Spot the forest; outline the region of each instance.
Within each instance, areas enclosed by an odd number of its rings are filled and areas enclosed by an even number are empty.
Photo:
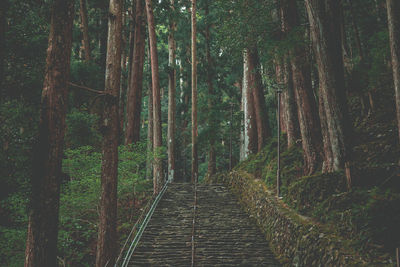
[[[161,190],[165,182],[198,183],[241,172],[245,178],[259,180],[281,200],[298,213],[328,225],[340,235],[352,238],[351,249],[379,260],[382,254],[398,261],[400,242],[400,46],[400,2],[395,0],[42,0],[1,0],[0,8],[0,266],[113,266],[130,231],[145,207]]]

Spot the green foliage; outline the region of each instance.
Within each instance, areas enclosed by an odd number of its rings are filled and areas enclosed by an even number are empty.
[[[313,216],[318,217],[320,221],[330,223],[335,222],[335,225],[342,234],[358,238],[358,245],[366,250],[376,249],[393,251],[395,247],[399,246],[400,235],[397,229],[400,222],[400,194],[394,192],[390,190],[384,191],[376,187],[370,190],[355,190],[332,195],[316,206],[313,212]]]
[[[5,39],[5,69],[5,75],[4,80],[1,85],[1,94],[6,93],[6,99],[23,99],[28,103],[40,103],[40,94],[43,83],[44,69],[49,28],[48,23],[50,6],[49,2],[23,1],[8,0],[3,2],[2,9],[9,1],[9,7],[7,15],[7,29]]]
[[[277,151],[277,139],[275,138],[271,138],[261,152],[257,154],[250,154],[248,158],[244,161],[241,162],[234,168],[239,170],[243,170],[249,173],[253,173],[253,174],[258,170],[260,170],[269,162],[275,157],[276,157]],[[282,146],[283,148],[283,143]]]
[[[74,149],[68,149],[64,152],[66,157],[63,161],[63,170],[69,180],[64,180],[61,189],[60,205],[59,246],[60,258],[71,266],[94,266],[94,252],[98,226],[98,205],[100,193],[101,159],[101,154],[88,145]],[[121,146],[119,150],[118,205],[118,216],[121,225],[125,224],[125,228],[120,228],[120,237],[124,237],[128,228],[132,226],[132,223],[140,213],[140,207],[151,195],[152,181],[145,179],[146,143],[138,143],[137,145]],[[0,266],[23,266],[27,224],[26,208],[28,200],[26,193],[22,190],[20,192],[11,194],[6,198],[1,200],[0,247]]]
[[[0,263],[5,265],[1,266],[18,267],[24,265],[24,260],[23,253],[25,249],[25,245],[27,232],[26,229],[6,227],[0,226],[0,236],[2,241],[0,243]]]
[[[98,203],[100,194],[101,158],[101,153],[95,151],[93,147],[87,146],[74,149],[68,149],[66,152],[66,158],[63,162],[63,171],[69,176],[69,181],[63,184],[60,205],[60,220],[59,245],[60,257],[72,265],[88,266],[92,266],[94,262],[94,245],[97,237],[98,219]],[[138,207],[132,206],[134,202],[151,195],[152,182],[145,179],[146,147],[146,143],[139,143],[136,145],[120,146],[119,151],[118,182],[118,215],[121,221],[125,223],[132,219],[132,212]],[[138,216],[137,212],[133,216]]]
[[[37,131],[37,126],[38,110],[35,108],[22,102],[14,101],[11,101],[0,104],[0,143],[2,144],[0,152],[0,163],[1,161],[0,175],[2,178],[0,181],[0,195],[5,196],[12,191],[22,186],[25,192],[27,190],[26,186],[27,178],[30,174],[30,170],[32,158],[32,146],[34,142]]]
[[[282,166],[281,175],[281,192],[284,200],[288,205],[304,215],[310,216],[317,221],[321,222],[341,235],[349,237],[353,240],[353,246],[360,251],[371,253],[382,253],[392,252],[397,245],[398,248],[400,237],[397,229],[400,222],[400,197],[396,180],[396,162],[399,148],[390,144],[395,143],[397,138],[395,126],[390,123],[377,123],[375,116],[366,120],[362,121],[357,129],[358,139],[355,143],[356,168],[354,166],[354,189],[347,192],[346,179],[343,172],[339,172],[324,174],[318,173],[311,176],[301,177],[303,156],[301,148],[298,144],[287,150],[285,142],[282,146],[281,162]],[[234,170],[241,176],[246,178],[249,172],[256,177],[265,177],[265,181],[269,188],[275,188],[277,163],[276,158],[276,139],[270,139],[263,151],[255,155],[250,155],[248,159],[237,165]],[[232,179],[226,174],[222,173],[212,179]]]
[[[71,64],[71,70],[70,77],[71,75],[71,80],[76,83],[83,83],[87,86],[91,88],[101,90],[105,90],[99,86],[103,83],[99,82],[104,78],[101,75],[100,68],[98,65],[92,62],[87,62],[79,60],[74,60]],[[76,90],[80,90],[82,89],[78,89]]]
[[[27,223],[27,214],[26,209],[30,189],[29,182],[29,177],[31,176],[32,158],[32,147],[34,143],[37,132],[37,127],[38,109],[26,103],[14,100],[1,103],[0,108],[0,146],[0,237],[0,265],[5,266],[23,266],[23,254],[25,247]]]
[[[66,158],[63,162],[63,171],[70,177],[70,182],[63,184],[60,202],[59,250],[62,257],[73,263],[93,261],[93,254],[91,259],[85,259],[86,256],[90,255],[92,248],[88,245],[95,242],[96,238],[98,214],[97,207],[100,194],[101,156],[101,154],[94,151],[92,147],[87,146],[78,148],[74,150],[70,149],[66,151]]]
[[[97,115],[84,112],[75,109],[67,115],[66,121],[67,125],[67,129],[65,138],[66,146],[69,148],[75,148],[88,145],[93,146],[99,145],[101,140],[101,135],[97,128],[97,123],[99,119]]]
[[[265,1],[245,0],[238,1],[215,1],[215,8],[219,17],[219,21],[217,29],[218,36],[218,40],[223,48],[228,50],[228,53],[237,58],[241,58],[241,54],[244,48],[249,45],[258,44],[258,42],[261,46],[270,45],[274,39],[269,35],[273,30],[274,21],[271,15],[274,12],[275,4],[271,2]]]
[[[371,65],[367,72],[369,85],[371,89],[377,88],[377,87],[381,86],[382,78],[382,74],[390,73],[387,63],[390,59],[389,35],[387,30],[386,30],[375,33],[371,38],[369,42],[372,48],[370,52],[371,56],[370,61],[371,61]]]
[[[258,178],[262,178],[269,187],[275,188],[276,184],[277,166],[277,138],[270,138],[261,152],[257,154],[249,155],[248,159],[239,163],[235,168],[236,170],[243,171],[252,174]],[[299,144],[295,144],[291,148],[287,149],[286,137],[282,134],[281,139],[282,140],[280,150],[281,148],[281,190],[283,195],[286,195],[288,188],[291,183],[302,175],[303,171],[303,158],[302,151]]]
[[[288,192],[286,196],[286,201],[287,201],[298,210],[305,213],[310,210],[313,210],[318,203],[322,202],[333,195],[336,194],[342,193],[346,191],[346,180],[344,174],[340,172],[335,173],[317,174],[310,176],[305,176],[295,180],[289,185]]]
[[[303,156],[300,144],[296,144],[287,150],[285,142],[281,147],[281,191],[282,195],[286,194],[290,184],[297,179],[302,176],[303,172]],[[277,166],[276,147],[275,143],[275,155],[268,161],[267,161],[262,170],[263,177],[267,185],[275,187],[276,186]]]

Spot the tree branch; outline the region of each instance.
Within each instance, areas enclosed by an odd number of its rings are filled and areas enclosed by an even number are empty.
[[[102,95],[109,95],[111,94],[105,91],[101,91],[97,90],[81,85],[76,84],[71,82],[68,83],[68,84],[74,87],[82,89],[95,93]]]

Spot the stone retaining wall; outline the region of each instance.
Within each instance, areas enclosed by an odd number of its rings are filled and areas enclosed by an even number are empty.
[[[207,179],[207,183],[222,183],[228,186],[238,198],[240,203],[253,219],[254,219],[265,234],[268,241],[270,242],[271,248],[285,266],[390,266],[394,265],[388,257],[384,259],[380,258],[378,262],[373,262],[364,255],[360,255],[351,247],[351,241],[338,236],[326,226],[314,222],[309,218],[300,215],[288,207],[283,201],[279,200],[268,191],[263,181],[255,179],[252,175],[246,173],[234,171],[228,174],[219,174]]]

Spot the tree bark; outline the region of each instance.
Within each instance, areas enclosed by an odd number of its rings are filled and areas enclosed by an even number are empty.
[[[104,97],[104,107],[102,131],[103,135],[102,152],[101,196],[100,203],[100,219],[97,244],[96,263],[96,267],[110,266],[114,265],[118,247],[117,232],[117,192],[118,170],[118,152],[119,130],[119,120],[118,105],[121,71],[121,52],[122,30],[122,0],[110,0],[109,12],[106,68],[105,87],[105,91],[109,94]]]
[[[125,111],[126,100],[127,84],[126,69],[127,71],[127,62],[126,51],[125,53],[127,43],[125,31],[124,30],[126,22],[126,15],[127,14],[123,13],[122,18],[122,31],[121,52],[121,80],[120,84],[119,101],[119,123],[120,135],[123,135],[124,131]]]
[[[322,160],[322,139],[320,123],[317,111],[317,107],[313,92],[311,81],[311,70],[308,62],[307,47],[302,43],[290,50],[290,60],[293,77],[293,84],[297,110],[298,119],[304,154],[304,170],[306,175],[310,175],[317,170]],[[281,2],[281,18],[283,21],[285,31],[289,33],[295,28],[300,26],[300,21],[298,11],[295,0],[286,0]]]
[[[135,23],[135,18],[134,14],[136,14],[136,1],[132,1],[132,13],[129,18],[130,19],[128,43],[129,47],[128,51],[129,51],[126,65],[127,71],[127,84],[125,90],[124,88],[125,94],[120,96],[120,123],[123,136],[123,140],[125,144],[126,129],[124,129],[124,127],[127,123],[127,107],[128,93],[130,90],[130,84],[132,73],[133,57],[134,45]],[[124,113],[124,115],[121,119],[121,113]]]
[[[98,39],[99,37],[99,50],[100,54],[99,59],[99,64],[101,69],[104,74],[104,78],[105,77],[107,49],[108,24],[108,17],[109,1],[107,0],[103,0],[101,1],[104,5],[105,6],[102,5],[101,15],[99,23],[100,29]],[[104,80],[102,80],[102,85],[103,84]],[[101,87],[104,88],[104,86]]]
[[[25,267],[48,266],[57,266],[57,246],[61,169],[63,154],[65,130],[66,126],[65,121],[67,105],[67,96],[70,68],[70,63],[72,40],[72,30],[74,11],[74,0],[55,0],[52,7],[50,32],[49,36],[44,83],[42,93],[38,143],[35,152],[32,182],[32,193],[25,256]]]
[[[87,13],[86,0],[80,0],[80,11],[81,25],[81,29],[83,36],[83,43],[85,54],[85,61],[89,62],[91,59],[90,41],[89,37],[88,20]]]
[[[169,72],[168,107],[168,145],[168,179],[174,180],[175,176],[175,145],[176,117],[176,105],[175,101],[176,95],[176,66],[175,62],[176,58],[176,45],[174,35],[175,30],[176,32],[176,24],[173,18],[174,14],[170,15],[169,28],[168,46],[169,56]],[[174,0],[171,0],[171,12],[174,13],[175,11],[174,4]]]
[[[329,133],[328,125],[326,116],[325,111],[325,106],[323,96],[320,90],[319,95],[319,112],[321,128],[321,132],[323,143],[323,160],[322,171],[323,173],[332,172],[334,171],[333,164],[333,155]]]
[[[246,159],[245,137],[245,119],[244,113],[245,115],[244,105],[245,97],[243,89],[243,78],[241,78],[242,82],[241,80],[240,85],[238,89],[240,90],[241,94],[240,110],[242,115],[240,125],[241,125],[240,132],[240,162]]]
[[[125,144],[135,143],[140,141],[140,127],[141,111],[142,99],[143,77],[143,72],[145,48],[145,30],[144,11],[143,0],[137,0],[136,3],[135,24],[134,41],[133,59],[131,63],[131,67],[130,84],[127,99],[127,115],[125,133]]]
[[[198,162],[197,139],[198,135],[197,122],[197,66],[196,43],[196,34],[197,30],[196,23],[196,0],[192,0],[191,18],[192,34],[191,38],[192,40],[191,48],[192,54],[192,182],[197,184],[198,178]]]
[[[343,6],[342,5],[340,12],[340,26],[341,40],[342,40],[341,44],[342,52],[342,60],[344,64],[345,70],[349,72],[349,70],[350,72],[352,67],[351,63],[351,59],[349,53],[347,38],[346,29],[346,24],[344,10]]]
[[[257,142],[257,152],[260,152],[264,146],[267,139],[271,134],[268,124],[267,112],[262,81],[261,75],[259,70],[260,66],[258,52],[257,47],[253,47],[248,49],[246,55],[247,55],[248,69],[248,83],[249,89],[252,93],[254,112],[256,124]]]
[[[162,146],[161,118],[161,102],[160,95],[159,74],[159,70],[157,50],[156,36],[155,29],[155,23],[151,0],[146,0],[147,19],[149,35],[150,51],[151,62],[152,78],[153,102],[153,150],[155,155],[153,167],[153,190],[154,194],[158,194],[162,188],[163,184],[163,180],[162,161],[160,155],[158,155]]]
[[[398,129],[399,133],[399,142],[400,140],[400,3],[395,0],[387,0],[387,6],[388,22],[390,42],[391,52],[391,63],[393,71],[393,75],[395,94],[396,109]]]
[[[287,136],[288,148],[295,144],[296,141],[299,137],[299,127],[295,97],[293,85],[293,76],[292,71],[289,60],[289,53],[283,56],[282,68],[282,72],[283,82],[285,86],[282,95],[281,99],[283,103],[282,108],[282,112],[284,113],[285,125]],[[279,6],[280,8],[279,12],[281,21],[281,26],[282,36],[286,38],[291,30],[292,17],[289,18],[288,12],[289,12],[287,0],[282,0]]]
[[[253,93],[250,84],[250,78],[249,53],[246,48],[243,54],[244,65],[243,71],[243,85],[242,89],[244,116],[244,154],[246,159],[250,155],[248,154],[253,154],[257,153],[258,148],[258,144],[257,125],[255,111],[254,106],[254,102]]]
[[[312,89],[311,82],[310,68],[307,63],[307,56],[304,54],[307,50],[299,51],[295,50],[292,59],[293,82],[295,89],[295,98],[297,105],[298,118],[302,142],[302,146],[304,153],[304,166],[305,174],[310,175],[315,172],[316,172],[322,161],[322,143],[321,126],[317,111],[317,107]]]
[[[345,91],[344,74],[341,46],[340,23],[337,19],[340,19],[340,1],[326,0],[306,0],[306,7],[311,29],[311,33],[318,69],[320,85],[320,93],[322,96],[333,159],[333,170],[335,171],[346,168],[346,173],[350,174],[349,169],[349,161],[350,143],[348,139],[351,126],[349,122]],[[347,174],[347,185],[351,188],[351,177]]]
[[[283,91],[282,98],[284,103],[284,107],[283,112],[286,114],[284,115],[285,121],[285,126],[287,135],[287,139],[288,147],[293,146],[299,138],[299,125],[297,113],[297,105],[295,99],[293,84],[293,79],[292,70],[288,60],[288,56],[284,56],[283,72],[285,88]]]
[[[129,41],[128,39],[129,45],[128,65],[128,80],[127,78],[128,84],[127,88],[128,87],[127,91],[129,91],[130,83],[132,72],[133,53],[134,49],[134,44],[135,24],[135,20],[136,16],[134,16],[136,13],[136,1],[132,1],[132,10],[133,14],[131,14],[130,18],[129,37]],[[144,12],[144,11],[145,10],[141,11]]]
[[[208,175],[213,176],[216,172],[216,156],[215,143],[216,125],[213,113],[213,108],[215,104],[214,98],[213,75],[214,70],[213,65],[211,54],[211,41],[210,30],[211,26],[209,22],[208,23],[209,17],[209,1],[207,1],[205,9],[205,14],[207,22],[205,31],[206,47],[207,73],[207,82],[209,98],[208,99],[208,109],[209,115],[208,119],[209,127],[209,137],[208,135],[209,142],[208,165]]]
[[[153,96],[151,80],[148,86],[148,122],[147,143],[147,148],[148,154],[146,164],[147,171],[146,174],[147,179],[151,179],[152,175],[152,168],[153,170],[151,155],[152,157],[153,145],[153,99],[152,94]]]
[[[187,74],[183,82],[183,86],[184,90],[182,95],[183,109],[183,116],[184,118],[182,123],[183,145],[182,153],[183,169],[182,171],[183,175],[182,180],[186,182],[190,182],[191,181],[191,177],[189,177],[188,172],[186,150],[187,147],[189,142],[189,138],[187,132],[189,122],[187,118],[187,115],[189,111],[189,104],[190,96],[188,80],[189,80],[189,76]]]

